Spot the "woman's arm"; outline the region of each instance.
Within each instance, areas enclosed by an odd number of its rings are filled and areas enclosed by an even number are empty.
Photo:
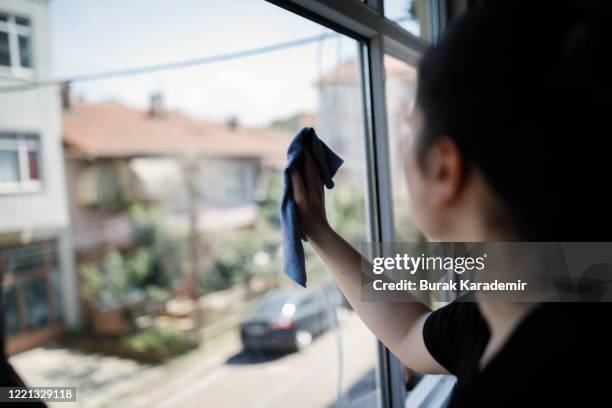
[[[446,373],[445,369],[430,355],[424,343],[422,334],[424,321],[430,311],[427,306],[419,302],[361,302],[361,280],[360,276],[362,256],[329,226],[325,212],[323,185],[316,165],[307,148],[304,163],[305,179],[296,170],[291,173],[292,190],[298,209],[301,226],[311,245],[324,262],[337,281],[340,288],[354,309],[369,329],[407,366],[424,373]]]

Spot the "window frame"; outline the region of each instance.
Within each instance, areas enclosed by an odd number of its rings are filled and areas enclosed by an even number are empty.
[[[42,157],[42,142],[39,132],[15,132],[1,130],[0,135],[8,135],[15,136],[15,140],[4,140],[0,138],[0,151],[17,152],[19,181],[13,182],[4,182],[0,181],[0,195],[8,194],[31,193],[36,193],[41,191],[43,186]],[[38,179],[34,180],[30,179],[30,162],[29,151],[35,151],[37,155]]]
[[[0,9],[0,14],[7,15],[7,21],[0,21],[0,32],[6,33],[8,37],[9,54],[10,66],[0,65],[0,74],[2,75],[26,79],[31,78],[34,71],[33,33],[32,24],[32,20],[30,17],[19,15],[6,11]],[[30,67],[25,67],[21,65],[21,51],[19,41],[20,36],[26,37],[29,42],[29,57]],[[25,25],[17,23],[18,18],[29,20],[29,25]]]
[[[9,247],[0,247],[0,279],[3,283],[3,290],[14,288],[17,295],[17,303],[19,314],[18,318],[19,322],[19,329],[10,336],[4,337],[6,333],[0,333],[7,341],[11,341],[11,339],[34,332],[47,329],[52,326],[60,322],[61,318],[58,313],[59,303],[62,299],[58,299],[53,283],[53,275],[59,261],[54,255],[59,247],[58,241],[54,239],[49,240],[35,241],[24,245]],[[48,321],[45,325],[30,327],[28,319],[30,306],[27,299],[27,284],[43,280],[48,310]],[[5,263],[10,251],[19,250],[32,245],[40,245],[43,251],[42,260],[42,264],[26,271],[9,271],[5,270]],[[4,293],[0,294],[0,300],[2,300]]]
[[[272,3],[357,40],[362,44],[360,52],[365,125],[366,161],[367,165],[366,208],[368,235],[367,239],[374,242],[393,242],[395,236],[392,198],[392,184],[389,166],[389,143],[387,129],[387,114],[385,84],[384,55],[388,54],[415,67],[429,45],[438,41],[448,18],[446,4],[447,0],[427,0],[425,39],[413,35],[396,23],[386,18],[384,12],[384,0],[266,0]],[[377,365],[377,381],[379,393],[379,407],[405,407],[406,394],[403,382],[403,364],[377,339],[378,360]],[[446,389],[443,394],[435,396],[440,406],[444,406],[449,397],[450,389]],[[435,387],[421,392],[428,394],[435,392]]]

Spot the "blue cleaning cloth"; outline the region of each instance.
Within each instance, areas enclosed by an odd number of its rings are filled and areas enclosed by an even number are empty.
[[[301,171],[301,161],[305,148],[309,149],[316,163],[324,185],[329,189],[335,187],[332,179],[344,161],[318,138],[313,128],[308,127],[302,129],[294,138],[288,149],[287,156],[287,164],[283,176],[284,181],[283,194],[280,211],[280,215],[283,243],[283,270],[286,275],[301,286],[306,287],[306,272],[303,246],[301,241],[308,241],[300,228],[296,204],[293,197],[290,175],[290,170],[294,167]]]

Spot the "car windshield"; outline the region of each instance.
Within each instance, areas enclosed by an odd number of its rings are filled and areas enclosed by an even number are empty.
[[[275,297],[277,298],[273,298],[266,300],[259,306],[257,310],[257,314],[280,314],[283,308],[288,301],[286,298],[281,298]]]

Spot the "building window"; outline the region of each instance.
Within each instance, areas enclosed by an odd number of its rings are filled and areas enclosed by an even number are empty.
[[[0,13],[0,68],[6,67],[14,73],[18,73],[24,69],[28,70],[32,68],[32,58],[31,31],[30,20],[24,17],[20,17],[4,13]]]
[[[31,134],[26,134],[6,133],[0,132],[0,193],[12,193],[38,191],[41,186],[40,157],[40,140],[39,136]]]
[[[58,287],[59,279],[59,263],[57,254],[58,246],[56,240],[45,241],[9,248],[0,248],[0,277],[3,281],[2,306],[4,314],[4,333],[7,338],[30,330],[44,328],[61,321],[61,312],[58,305],[61,298],[61,292]]]

